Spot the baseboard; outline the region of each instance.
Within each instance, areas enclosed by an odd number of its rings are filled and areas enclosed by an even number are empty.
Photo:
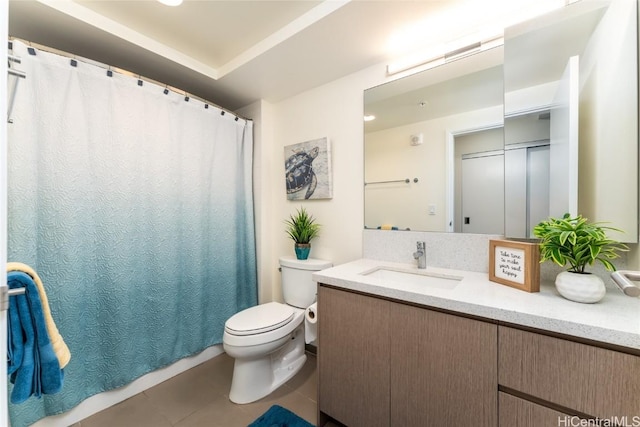
[[[125,400],[187,370],[218,356],[224,352],[222,345],[217,345],[208,348],[196,355],[179,360],[170,365],[147,374],[120,388],[100,393],[88,398],[71,410],[62,414],[46,417],[33,424],[32,427],[63,427],[70,426],[86,418]]]

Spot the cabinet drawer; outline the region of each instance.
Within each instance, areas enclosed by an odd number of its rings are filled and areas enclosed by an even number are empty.
[[[591,416],[605,418],[625,416],[631,417],[640,415],[640,357],[588,345],[506,327],[499,326],[499,384],[521,392]]]
[[[572,425],[568,422],[563,422],[569,417],[565,414],[520,398],[501,392],[499,394],[499,423],[500,427],[530,427]]]

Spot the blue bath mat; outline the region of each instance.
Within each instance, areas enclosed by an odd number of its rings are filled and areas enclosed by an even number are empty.
[[[278,405],[273,405],[270,409],[253,422],[247,427],[314,427],[313,425],[290,411]]]

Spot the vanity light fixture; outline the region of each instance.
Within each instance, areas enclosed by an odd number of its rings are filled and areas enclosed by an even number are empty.
[[[473,37],[467,37],[448,44],[439,46],[426,52],[405,58],[398,61],[387,66],[387,75],[392,75],[415,68],[420,67],[420,70],[431,68],[469,55],[503,45],[504,41],[502,31],[501,33],[486,36],[483,38],[477,38],[473,41],[469,40]]]
[[[161,3],[168,6],[178,6],[182,4],[183,0],[157,0]]]
[[[376,117],[373,115],[365,115],[364,117],[364,121],[367,122],[375,120]]]
[[[510,0],[486,0],[482,2],[461,2],[460,7],[451,9],[448,14],[440,16],[438,22],[429,21],[422,22],[420,26],[415,26],[394,36],[389,45],[394,48],[412,45],[411,50],[416,54],[404,57],[387,66],[387,75],[392,75],[409,70],[413,72],[421,71],[479,52],[503,45],[503,29],[513,25],[565,6],[579,0],[521,0],[517,2]],[[443,27],[439,33],[432,32],[439,22],[448,22],[452,24],[449,29]],[[434,43],[419,49],[415,40],[433,40]],[[464,27],[471,29],[465,36],[458,38],[461,32],[465,33]],[[459,17],[462,13],[469,19],[463,20]],[[502,11],[497,14],[493,11]],[[442,37],[437,37],[440,32]],[[410,51],[403,48],[404,52]]]

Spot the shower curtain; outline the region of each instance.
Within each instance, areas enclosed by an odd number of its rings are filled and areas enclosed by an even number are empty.
[[[67,411],[91,395],[124,385],[144,374],[221,342],[226,318],[258,302],[252,191],[252,123],[154,84],[86,63],[31,48],[18,41],[13,42],[14,54],[22,58],[21,68],[28,74],[20,83],[9,129],[8,259],[32,265],[44,282],[54,319],[72,354],[61,393],[10,406],[12,427],[28,425],[45,416]]]

